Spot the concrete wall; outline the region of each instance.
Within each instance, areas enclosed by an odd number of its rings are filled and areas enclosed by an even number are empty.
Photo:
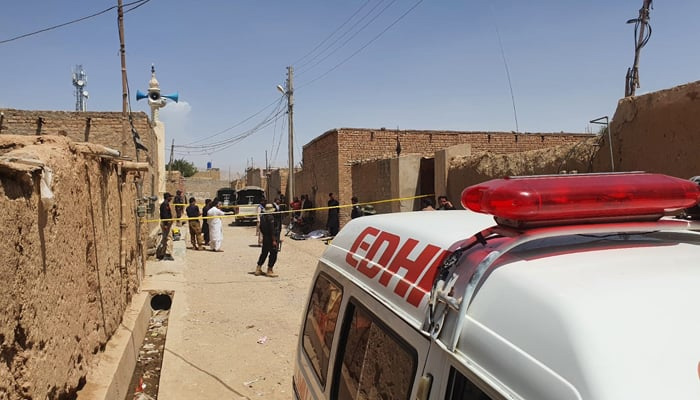
[[[472,153],[470,144],[460,144],[462,145],[451,146],[445,149],[439,150],[435,152],[434,177],[434,191],[435,197],[447,194],[447,183],[451,161],[456,157],[461,157],[470,156]]]
[[[420,169],[422,156],[416,154],[397,157],[391,160],[391,180],[392,192],[390,198],[395,199],[401,198],[402,199],[413,197],[420,194]],[[403,212],[416,210],[414,204],[417,202],[413,199],[408,199],[390,203],[392,212]]]
[[[0,223],[4,243],[0,248],[0,281],[4,284],[0,294],[0,388],[0,397],[12,399],[70,399],[84,384],[88,369],[119,325],[124,311],[138,287],[142,265],[143,247],[138,246],[135,209],[136,189],[133,175],[120,168],[120,162],[61,136],[16,136],[3,133],[0,137]],[[53,197],[42,194],[40,181],[47,176],[47,172],[27,170],[32,166],[12,159],[32,159],[49,167],[53,173],[51,181],[45,181]],[[121,221],[127,224],[120,232]]]
[[[700,81],[690,83],[661,91],[620,100],[610,127],[611,131],[615,171],[630,171],[639,170],[662,173],[684,178],[700,175],[700,85]],[[611,170],[609,143],[607,136],[603,136],[600,154],[594,165],[596,171],[607,171]]]

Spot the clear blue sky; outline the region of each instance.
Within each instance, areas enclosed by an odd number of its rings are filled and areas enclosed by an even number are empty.
[[[169,103],[160,113],[166,125],[166,155],[174,138],[177,158],[185,158],[203,169],[208,161],[234,176],[252,164],[264,168],[266,152],[272,166],[288,166],[286,116],[251,135],[211,154],[184,153],[183,144],[204,145],[239,137],[261,122],[282,96],[274,87],[285,82],[287,65],[295,66],[295,162],[301,161],[301,147],[324,132],[338,127],[511,131],[516,130],[509,86],[497,34],[498,29],[511,78],[520,132],[573,132],[598,131],[588,120],[605,115],[612,116],[624,90],[624,75],[633,62],[633,25],[624,22],[637,16],[643,0],[423,1],[402,19],[398,18],[418,2],[413,0],[277,1],[252,0],[152,0],[125,15],[127,65],[133,111],[149,111],[145,101],[135,102],[136,89],[147,90],[152,62],[164,94],[179,92],[180,103]],[[34,110],[75,110],[71,72],[80,63],[88,74],[88,111],[121,111],[121,78],[116,9],[84,21],[0,45],[0,107]],[[640,56],[641,87],[636,94],[659,90],[700,79],[700,0],[655,1],[650,21],[654,33]],[[86,16],[116,5],[116,0],[24,0],[4,4],[0,13],[0,41]],[[313,53],[315,47],[340,27],[344,26]],[[237,126],[240,122],[272,104],[260,114]]]

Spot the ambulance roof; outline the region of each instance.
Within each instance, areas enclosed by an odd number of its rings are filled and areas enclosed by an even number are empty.
[[[493,270],[475,296],[467,312],[466,322],[459,335],[457,351],[489,375],[498,376],[525,398],[552,399],[577,398],[575,392],[583,398],[608,399],[634,398],[638,399],[687,398],[690,393],[700,396],[700,289],[700,234],[651,232],[635,235],[608,235],[576,236],[544,240],[539,246],[510,251],[508,260]],[[514,365],[526,372],[518,378],[513,372]],[[558,386],[563,392],[552,391]]]

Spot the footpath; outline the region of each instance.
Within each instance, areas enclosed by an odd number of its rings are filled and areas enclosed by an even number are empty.
[[[326,248],[324,242],[317,240],[296,241],[285,237],[275,268],[280,277],[271,278],[249,274],[254,268],[260,252],[254,226],[228,226],[225,219],[222,252],[192,250],[185,226],[182,226],[182,239],[174,242],[174,261],[148,260],[142,291],[173,291],[158,397],[169,400],[190,399],[293,399],[291,381],[299,329],[311,279],[319,257]]]

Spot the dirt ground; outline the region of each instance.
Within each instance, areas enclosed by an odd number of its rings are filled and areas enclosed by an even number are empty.
[[[324,242],[316,240],[297,241],[288,238],[284,240],[275,270],[279,277],[271,278],[249,274],[254,268],[260,251],[253,226],[229,226],[224,224],[223,253],[192,250],[188,238],[175,243],[175,261],[150,261],[147,266],[147,279],[143,288],[174,290],[158,397],[163,399],[219,398],[236,399],[288,399],[293,397],[291,381],[294,364],[294,354],[310,281],[319,257],[326,248]]]

